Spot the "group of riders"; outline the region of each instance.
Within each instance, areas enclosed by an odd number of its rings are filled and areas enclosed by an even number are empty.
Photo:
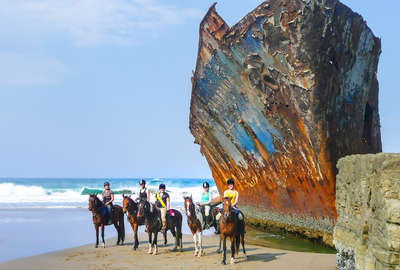
[[[167,215],[173,216],[174,214],[170,207],[170,196],[166,191],[166,187],[163,183],[159,185],[159,191],[155,195],[155,205],[160,211],[160,216],[162,223],[162,230],[165,231],[167,224]],[[211,209],[213,202],[212,194],[210,191],[210,186],[208,182],[203,182],[203,191],[201,195],[201,201],[196,203],[201,207],[204,214],[205,228],[208,229],[212,223]],[[222,196],[230,200],[233,209],[240,219],[242,219],[238,206],[239,192],[235,188],[235,184],[232,178],[227,181],[227,187]],[[112,222],[111,218],[113,209],[114,193],[110,188],[110,184],[107,180],[104,184],[104,190],[102,193],[102,199],[108,211],[110,225]],[[138,196],[135,200],[141,201],[141,200],[150,202],[151,197],[150,190],[146,186],[146,181],[142,178],[139,182],[140,188]],[[216,220],[219,221],[221,215],[222,209],[216,216]],[[219,233],[218,221],[216,233]],[[153,203],[149,205],[153,208]]]

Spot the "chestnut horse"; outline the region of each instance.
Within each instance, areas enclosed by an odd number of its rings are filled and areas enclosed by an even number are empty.
[[[238,258],[239,247],[241,241],[244,255],[244,258],[247,258],[244,242],[245,226],[244,218],[242,213],[239,214],[242,215],[242,219],[239,218],[232,206],[230,198],[223,198],[222,202],[223,206],[223,212],[220,218],[220,230],[221,234],[220,236],[219,251],[221,247],[221,242],[223,242],[223,257],[222,264],[226,265],[226,240],[229,236],[231,243],[231,264],[235,263],[235,253]]]
[[[144,220],[143,218],[139,219],[137,216],[138,208],[138,203],[137,203],[128,196],[123,195],[123,213],[128,213],[128,221],[130,222],[132,229],[134,233],[134,243],[132,249],[135,250],[138,248],[139,244],[138,237],[137,233],[139,225],[144,225]]]
[[[204,254],[202,244],[202,232],[203,230],[202,223],[199,218],[203,218],[201,217],[197,217],[196,212],[196,207],[193,202],[192,197],[192,196],[188,197],[184,196],[184,204],[185,210],[187,217],[187,222],[193,236],[195,247],[195,249],[194,256],[198,256],[200,257]]]
[[[103,245],[105,249],[104,232],[104,226],[110,225],[112,224],[108,224],[108,217],[103,215],[103,209],[105,206],[103,202],[98,198],[96,194],[89,194],[89,209],[92,213],[94,226],[96,231],[96,243],[95,248],[97,248],[99,243],[99,227],[101,227],[101,233]],[[118,233],[118,239],[116,245],[123,245],[123,243],[125,238],[124,217],[123,211],[121,206],[115,205],[114,206],[112,221]]]
[[[160,210],[154,206],[152,208],[149,202],[145,200],[140,200],[138,207],[138,212],[137,217],[139,218],[144,217],[147,230],[149,238],[149,248],[148,253],[151,254],[156,255],[158,251],[157,240],[158,236],[158,232],[161,231],[161,225]],[[182,251],[182,216],[180,212],[176,210],[174,210],[175,215],[173,216],[167,217],[167,229],[163,232],[164,236],[164,246],[167,242],[166,233],[169,229],[170,230],[175,239],[175,246],[173,251],[176,251],[178,246],[180,247],[180,251]],[[152,238],[153,234],[155,236]]]

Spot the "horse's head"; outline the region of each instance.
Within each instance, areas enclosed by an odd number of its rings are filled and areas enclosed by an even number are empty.
[[[122,201],[123,207],[123,213],[125,214],[128,208],[130,208],[131,204],[131,200],[132,201],[130,197],[131,196],[125,196],[124,194],[122,195],[123,199],[123,203]]]
[[[232,213],[232,208],[231,199],[226,197],[222,199],[223,209],[225,219],[229,219],[231,217]]]
[[[184,196],[184,203],[185,211],[188,217],[190,216],[194,216],[195,214],[195,206],[193,202],[192,195],[190,196]]]
[[[88,210],[91,211],[92,211],[98,208],[98,205],[100,201],[97,196],[96,194],[90,194],[89,197],[89,205]]]
[[[148,214],[150,210],[149,211],[150,206],[149,202],[146,200],[140,200],[140,202],[138,204],[137,217],[140,218],[144,217],[147,213]]]

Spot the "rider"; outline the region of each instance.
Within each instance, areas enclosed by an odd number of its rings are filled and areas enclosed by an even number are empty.
[[[159,207],[161,214],[162,226],[162,230],[165,231],[167,226],[166,217],[167,211],[170,210],[170,198],[168,193],[166,192],[165,191],[166,187],[165,184],[160,184],[159,187],[159,191],[156,195],[156,205],[158,209]]]
[[[109,218],[108,223],[111,224],[112,224],[112,215],[113,207],[112,203],[114,200],[114,193],[110,188],[110,184],[107,180],[105,183],[104,181],[104,186],[105,190],[102,192],[102,196],[103,202],[107,208],[108,210]]]
[[[227,180],[228,189],[224,191],[224,198],[227,198],[231,200],[231,205],[234,211],[240,220],[244,219],[243,218],[243,216],[239,210],[238,205],[239,193],[234,187],[234,180],[231,178]],[[215,233],[219,233],[219,218],[220,220],[222,210],[217,214],[216,219],[218,221],[217,224],[217,232]]]
[[[142,178],[139,182],[140,187],[141,187],[139,191],[139,197],[138,195],[137,200],[142,200],[150,202],[150,190],[146,188],[146,181],[143,179]]]
[[[204,207],[205,219],[205,225],[208,230],[209,227],[211,222],[210,217],[210,212],[212,199],[212,195],[210,191],[209,193],[209,184],[208,182],[204,182],[203,185],[204,192],[202,194],[201,201],[199,205]]]

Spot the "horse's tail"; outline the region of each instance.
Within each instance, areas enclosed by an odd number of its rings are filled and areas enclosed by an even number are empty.
[[[120,218],[119,224],[120,222],[121,238],[123,242],[125,239],[125,230],[124,219],[124,215],[122,211],[122,216]]]

